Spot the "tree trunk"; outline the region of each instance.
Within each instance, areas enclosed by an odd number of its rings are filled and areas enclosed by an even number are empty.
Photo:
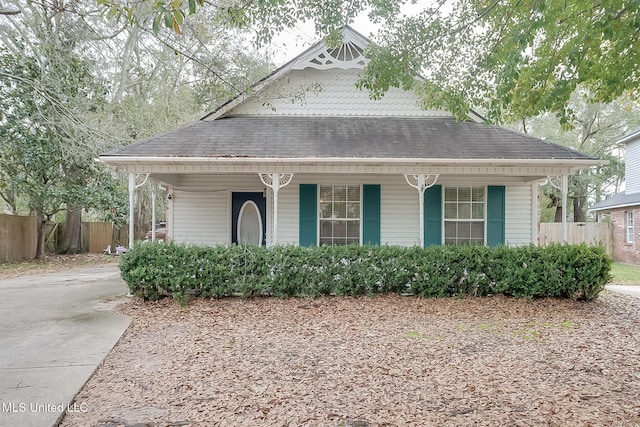
[[[550,199],[549,205],[548,203],[547,208],[550,208],[555,207],[554,222],[562,222],[563,209],[560,197],[559,196],[553,193],[551,193],[548,195]]]
[[[45,250],[46,228],[46,220],[44,216],[41,212],[37,212],[37,239],[36,252],[35,259],[45,259]]]
[[[62,239],[62,243],[59,248],[59,253],[64,254],[77,254],[82,252],[81,237],[82,208],[74,204],[68,204],[67,207],[66,222]]]
[[[12,215],[18,215],[17,203],[16,203],[14,191],[8,190],[0,194],[0,197],[8,204],[11,209],[12,213]]]
[[[557,205],[556,207],[554,219],[555,222],[562,222],[563,214],[563,208],[561,205]]]

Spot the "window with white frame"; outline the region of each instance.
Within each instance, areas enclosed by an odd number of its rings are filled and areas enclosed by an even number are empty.
[[[472,187],[454,186],[445,188],[444,203],[444,238],[445,244],[450,244],[471,243],[484,244],[485,240],[485,187]]]
[[[319,206],[320,210],[319,221],[319,245],[335,245],[360,244],[361,193],[361,189],[359,185],[355,186],[323,186],[321,185],[319,189]]]
[[[626,242],[629,243],[633,243],[633,232],[634,228],[633,223],[633,211],[626,211],[625,215],[626,217],[625,225],[626,235]]]

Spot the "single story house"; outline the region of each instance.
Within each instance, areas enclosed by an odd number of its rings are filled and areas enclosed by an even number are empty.
[[[139,176],[162,182],[169,190],[167,225],[170,240],[209,245],[243,243],[274,245],[376,244],[410,246],[467,243],[524,245],[538,242],[538,185],[551,179],[562,183],[566,200],[567,177],[572,171],[604,163],[597,159],[562,146],[496,126],[487,125],[481,116],[471,111],[467,120],[458,121],[447,111],[424,110],[414,92],[391,88],[381,100],[372,100],[367,92],[356,89],[355,83],[367,60],[362,53],[370,41],[348,26],[343,29],[343,44],[332,48],[321,41],[257,83],[249,93],[240,94],[195,123],[158,136],[136,142],[101,155],[100,159],[117,170],[129,173],[131,199]]]
[[[600,221],[603,214],[609,214],[613,229],[613,257],[615,261],[640,264],[640,141],[640,127],[629,133],[619,141],[625,145],[625,190],[595,205],[590,210],[597,213]]]

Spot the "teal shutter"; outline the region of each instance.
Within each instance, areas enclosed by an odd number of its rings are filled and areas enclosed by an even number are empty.
[[[435,185],[425,190],[424,195],[424,247],[442,244],[442,185]]]
[[[505,243],[505,186],[488,186],[487,191],[487,237],[486,241],[488,246],[497,246]]]
[[[381,196],[380,185],[363,185],[362,195],[363,197],[363,229],[362,243],[369,245],[380,245],[380,224],[381,202]]]
[[[299,246],[310,246],[317,245],[317,214],[318,210],[317,203],[317,184],[300,184],[299,191]]]

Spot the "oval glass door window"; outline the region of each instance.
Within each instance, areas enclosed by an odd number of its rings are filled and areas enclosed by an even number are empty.
[[[262,229],[262,219],[257,205],[252,201],[248,199],[242,206],[238,215],[237,230],[237,235],[238,243],[242,245],[254,245],[261,246],[263,230]]]

